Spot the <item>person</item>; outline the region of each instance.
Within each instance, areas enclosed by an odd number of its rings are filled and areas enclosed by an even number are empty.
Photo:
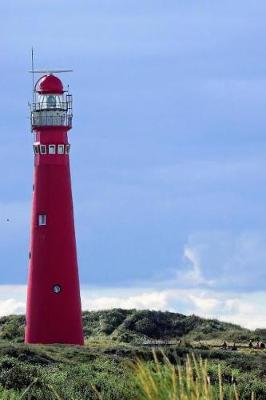
[[[234,341],[232,348],[233,351],[236,351],[237,349],[236,343]]]
[[[225,351],[226,350],[228,346],[227,345],[226,341],[224,341],[222,345],[222,347]]]
[[[249,342],[248,348],[249,347],[251,350],[253,347],[253,343],[251,339]]]
[[[256,349],[260,349],[260,342],[258,340],[256,344]]]

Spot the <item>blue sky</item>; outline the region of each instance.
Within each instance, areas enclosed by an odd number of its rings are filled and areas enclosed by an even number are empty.
[[[0,238],[2,301],[24,304],[24,295],[19,295],[21,287],[26,288],[33,160],[27,103],[31,98],[30,51],[34,45],[37,66],[74,68],[74,73],[61,76],[69,84],[74,97],[74,127],[70,134],[72,174],[80,273],[86,307],[96,301],[96,308],[110,304],[131,306],[170,309],[235,320],[246,325],[264,297],[266,274],[265,264],[266,256],[266,139],[266,76],[265,23],[266,5],[263,0],[251,1],[128,0],[47,1],[45,5],[34,2],[14,0],[0,4],[1,91],[0,202]],[[247,316],[239,302],[234,315],[230,303],[245,297],[246,304],[253,303],[253,308]],[[6,289],[18,285],[10,299],[6,296]],[[139,297],[155,300],[139,303]],[[187,303],[181,302],[185,292],[188,297]],[[15,312],[16,306],[4,310]]]

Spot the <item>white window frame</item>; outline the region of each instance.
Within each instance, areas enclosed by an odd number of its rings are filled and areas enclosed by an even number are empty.
[[[45,214],[38,214],[38,226],[46,226],[47,224],[47,215]]]
[[[65,154],[69,154],[70,152],[70,146],[71,148],[70,144],[67,144],[65,147]]]
[[[40,144],[40,154],[47,154],[47,149],[45,144]]]
[[[48,149],[49,154],[53,155],[56,154],[56,145],[54,144],[49,144]]]
[[[65,145],[63,144],[58,144],[57,147],[57,153],[60,154],[65,154]]]

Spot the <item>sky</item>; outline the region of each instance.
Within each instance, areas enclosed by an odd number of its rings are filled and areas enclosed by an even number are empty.
[[[238,323],[251,328],[266,327],[265,293],[266,283],[266,68],[265,27],[266,5],[265,0],[217,0],[86,0],[45,2],[11,0],[0,4],[1,95],[0,196],[0,315],[24,312],[27,279],[33,167],[32,136],[30,131],[28,103],[31,99],[30,52],[34,46],[36,68],[73,68],[74,72],[61,77],[70,87],[74,100],[73,129],[70,134],[72,180],[81,290],[83,309],[100,309],[114,307],[160,309],[217,318]]]

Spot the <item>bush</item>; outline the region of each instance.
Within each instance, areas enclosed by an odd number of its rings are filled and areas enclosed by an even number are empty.
[[[156,325],[154,321],[153,321],[149,318],[146,317],[139,320],[134,325],[136,332],[143,334],[150,337],[157,337],[158,333],[158,330]]]
[[[0,371],[0,384],[6,389],[12,389],[19,390],[27,388],[39,375],[39,368],[35,367],[7,358],[1,360]]]
[[[56,368],[50,369],[47,381],[51,387],[53,387],[59,395],[65,399],[86,400],[98,400],[99,398],[97,392],[101,395],[103,399],[112,400],[135,400],[135,388],[131,372],[125,365],[106,359],[98,359],[93,363],[86,365],[71,366],[65,367],[60,366]]]
[[[23,342],[24,338],[25,321],[25,317],[23,316],[19,316],[11,315],[13,316],[5,317],[1,318],[0,321],[1,330],[0,331],[0,336],[2,339],[13,340],[19,342]]]

